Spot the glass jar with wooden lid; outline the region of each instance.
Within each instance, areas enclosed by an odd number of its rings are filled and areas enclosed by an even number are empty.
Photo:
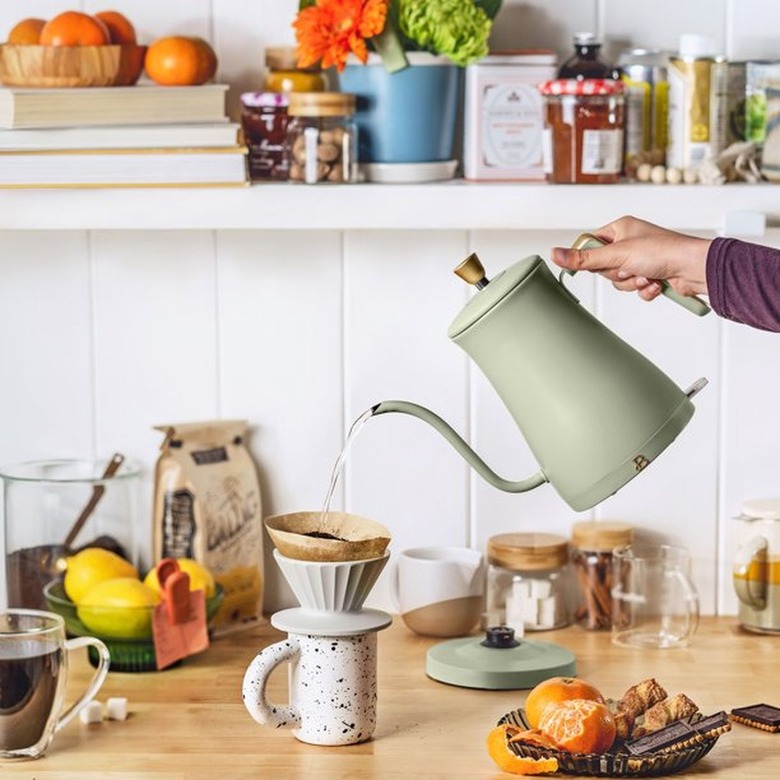
[[[265,63],[268,70],[265,81],[264,90],[270,92],[284,93],[297,92],[320,92],[326,89],[325,77],[319,68],[302,68],[298,66],[295,47],[267,47],[265,55]]]
[[[354,94],[335,92],[294,92],[289,95],[287,145],[289,160],[289,180],[309,183],[351,183],[357,181],[356,127],[353,117],[357,100]]]
[[[571,599],[572,591],[569,542],[563,537],[546,533],[506,533],[490,537],[487,544],[487,599],[485,621],[487,627],[502,625],[512,627],[517,635],[523,636],[523,632],[556,629],[571,623]]]
[[[578,601],[575,611],[575,620],[577,624],[588,630],[610,629],[612,624],[612,600],[611,595],[613,550],[618,547],[629,544],[633,541],[633,527],[624,521],[583,521],[575,523],[572,528],[573,564],[578,594]]]

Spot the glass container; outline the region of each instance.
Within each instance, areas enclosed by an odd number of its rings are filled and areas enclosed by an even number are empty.
[[[317,92],[324,91],[326,87],[325,77],[319,68],[302,68],[298,66],[295,47],[270,47],[266,49],[265,60],[267,71],[264,87],[265,91],[280,93],[301,92]]]
[[[619,79],[619,72],[613,65],[602,58],[601,51],[601,43],[593,33],[587,32],[576,32],[573,38],[574,52],[561,66],[558,72],[558,78],[565,79]]]
[[[323,183],[351,183],[357,181],[356,128],[353,118],[356,102],[354,94],[334,92],[291,93],[288,111],[290,117],[287,136],[287,152],[289,160],[289,180],[310,184]]]
[[[487,582],[486,626],[506,626],[512,628],[517,636],[522,636],[525,631],[537,631],[555,629],[568,625],[571,621],[571,581],[569,543],[565,538],[553,534],[539,533],[508,533],[490,537],[487,546],[488,563]]]
[[[4,492],[5,562],[8,606],[47,610],[43,589],[49,582],[63,577],[66,556],[84,547],[97,546],[112,550],[138,565],[137,538],[142,527],[149,534],[150,528],[141,524],[142,513],[139,505],[140,465],[124,460],[112,476],[106,478],[107,468],[115,459],[85,460],[68,459],[25,462],[0,469]]]
[[[572,528],[573,564],[578,593],[577,604],[574,615],[578,625],[589,630],[610,629],[612,624],[612,606],[613,552],[615,548],[630,544],[633,539],[633,529],[631,525],[617,521],[583,521],[574,524]]]
[[[288,179],[289,165],[286,149],[289,95],[273,92],[248,92],[241,95],[242,110],[241,115],[241,123],[248,150],[248,170],[252,181],[272,180],[283,181]]]
[[[542,85],[541,90],[545,103],[544,167],[549,182],[560,183],[606,184],[620,181],[623,162],[623,145],[625,114],[625,87],[622,82],[609,79],[555,79]]]

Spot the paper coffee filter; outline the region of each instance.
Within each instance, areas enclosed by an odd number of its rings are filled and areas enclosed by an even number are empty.
[[[372,520],[341,512],[299,512],[269,517],[264,521],[269,534],[278,551],[286,557],[300,560],[325,562],[332,561],[359,561],[383,557],[390,540],[390,533],[386,527]]]
[[[368,560],[315,562],[289,558],[281,554],[278,549],[273,552],[276,561],[301,606],[306,609],[331,612],[355,612],[360,610],[389,559],[389,550],[380,557]]]

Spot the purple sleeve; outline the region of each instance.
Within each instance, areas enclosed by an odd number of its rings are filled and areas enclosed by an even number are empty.
[[[711,244],[708,252],[706,270],[708,293],[712,308],[722,317],[760,329],[780,332],[780,250],[750,243],[731,238],[716,238]]]

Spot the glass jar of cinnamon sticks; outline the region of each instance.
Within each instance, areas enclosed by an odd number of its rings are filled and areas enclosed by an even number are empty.
[[[573,563],[578,591],[578,602],[575,612],[575,623],[588,630],[610,629],[612,622],[612,552],[616,547],[629,544],[633,541],[633,527],[627,523],[615,521],[582,521],[574,524],[572,528]]]

